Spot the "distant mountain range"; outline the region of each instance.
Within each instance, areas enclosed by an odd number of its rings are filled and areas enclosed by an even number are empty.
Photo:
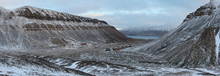
[[[159,37],[163,36],[169,32],[170,31],[158,30],[121,30],[119,31],[126,35],[139,36],[159,36]]]

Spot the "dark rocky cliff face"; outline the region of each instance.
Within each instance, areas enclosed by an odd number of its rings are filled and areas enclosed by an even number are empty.
[[[178,28],[178,29],[170,33],[163,38],[161,39],[155,44],[150,47],[144,49],[143,51],[150,54],[159,56],[164,59],[168,61],[169,63],[170,64],[183,67],[188,67],[209,66],[214,66],[219,64],[219,33],[220,15],[219,8],[216,6],[210,3],[207,4],[201,7],[195,12],[191,13]]]
[[[214,7],[211,5],[204,5],[206,6],[202,6],[195,11],[196,12],[191,13],[188,15],[187,16],[185,20],[184,21],[184,22],[192,19],[197,17],[206,15],[210,15],[214,14],[214,11],[212,11],[216,9],[216,7]]]
[[[1,9],[0,16],[0,48],[7,49],[26,49],[41,48],[62,47],[72,47],[75,45],[82,43],[103,43],[122,42],[127,41],[127,38],[113,27],[113,26],[108,25],[108,23],[104,21],[95,19],[77,16],[65,13],[58,12],[50,10],[43,9],[31,7],[29,6],[24,6],[26,7],[19,8],[14,11],[10,11],[5,9]]]

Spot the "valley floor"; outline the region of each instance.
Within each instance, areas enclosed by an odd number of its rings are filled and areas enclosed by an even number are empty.
[[[150,46],[154,41],[150,42],[141,40],[130,39],[128,43],[116,43],[104,44],[96,45],[96,47],[83,48],[77,49],[42,49],[30,50],[12,51],[14,50],[8,51],[3,50],[0,53],[0,75],[5,76],[18,76],[16,75],[28,76],[32,75],[39,76],[45,75],[60,76],[90,76],[94,75],[99,76],[202,76],[206,75],[207,76],[211,76],[220,75],[220,67],[186,68],[182,68],[172,67],[167,64],[166,60],[162,60],[161,58],[153,56],[140,52],[134,51],[130,51],[133,50],[141,45],[145,47],[149,45],[142,45],[148,43]],[[113,49],[109,51],[107,48]],[[137,43],[139,45],[133,45]],[[114,49],[118,47],[120,49]]]

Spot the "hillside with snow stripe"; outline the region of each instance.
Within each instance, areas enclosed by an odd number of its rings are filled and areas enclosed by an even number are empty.
[[[103,44],[106,43],[122,42],[126,42],[127,38],[114,27],[110,25],[106,22],[101,20],[78,16],[65,13],[58,12],[51,10],[43,9],[29,6],[25,6],[12,11],[2,8],[0,10],[0,48],[5,49],[37,49],[42,48],[46,49],[51,48],[66,48],[64,47],[73,48],[73,49],[78,47],[74,45],[89,44],[93,45],[97,43]]]

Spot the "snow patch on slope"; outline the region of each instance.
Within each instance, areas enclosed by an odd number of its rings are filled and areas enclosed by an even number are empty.
[[[79,76],[71,73],[67,73],[63,72],[55,71],[50,70],[39,67],[29,65],[21,66],[18,67],[5,65],[4,64],[0,64],[0,69],[1,67],[0,71],[0,75],[4,75],[8,76],[6,75],[13,76],[46,76],[44,75],[48,76],[46,75],[57,76]]]
[[[213,74],[217,76],[219,76],[220,74],[219,70],[214,69],[216,70],[212,69],[204,68],[195,68],[195,70],[202,72]]]
[[[129,76],[127,75],[131,76],[135,76],[150,75],[152,74],[152,72],[147,70],[146,71],[138,69],[137,69],[127,66],[120,65],[108,63],[103,62],[89,61],[73,61],[66,59],[62,59],[58,58],[60,59],[50,60],[50,62],[51,62],[61,66],[64,66],[65,68],[74,69],[87,73],[92,74],[98,76]]]
[[[216,63],[219,64],[219,57],[220,49],[219,51],[220,47],[219,49],[220,45],[219,47],[220,43],[220,37],[219,36],[220,32],[218,32],[215,38],[216,47],[215,51],[216,49]]]

